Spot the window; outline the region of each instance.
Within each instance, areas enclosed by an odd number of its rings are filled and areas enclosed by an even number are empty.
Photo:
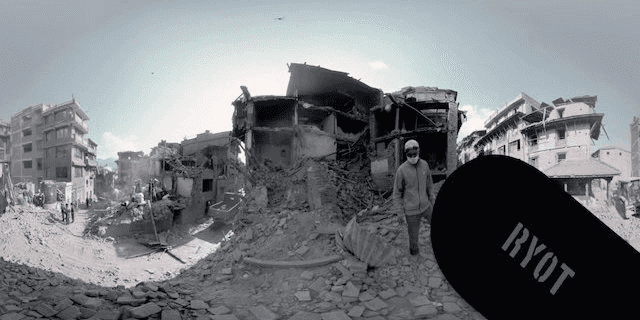
[[[531,136],[530,145],[532,146],[536,146],[538,143],[538,138],[536,134],[534,134]]]
[[[83,155],[82,151],[77,147],[73,147],[74,153],[74,157],[80,159],[82,159]]]
[[[68,138],[70,135],[69,127],[63,127],[65,128],[60,128],[56,130],[57,139],[59,139]]]
[[[68,178],[68,167],[56,167],[56,178]]]
[[[53,159],[55,157],[56,149],[57,148],[47,148],[45,154],[45,158],[49,159]]]
[[[562,161],[562,160],[566,160],[566,153],[564,152],[562,153],[558,153],[557,156],[557,161],[558,163]]]
[[[55,140],[55,136],[56,134],[55,130],[50,130],[52,131],[47,132],[45,138],[45,139],[47,142],[51,142]]]
[[[203,179],[202,184],[202,192],[209,192],[213,190],[213,179]]]
[[[537,168],[538,166],[538,157],[533,157],[529,159],[529,164]]]
[[[23,126],[26,126],[30,124],[31,122],[31,116],[23,116],[22,120],[23,124]]]
[[[43,165],[42,158],[38,158],[36,159],[37,165],[37,170],[39,170],[39,171],[43,169]]]
[[[559,118],[562,118],[563,116],[564,111],[565,109],[563,108],[561,109],[557,109]]]
[[[63,158],[67,156],[67,148],[65,147],[59,147],[57,148],[56,149],[56,158]]]
[[[23,137],[27,137],[32,135],[32,131],[30,128],[28,129],[23,130]]]
[[[498,148],[498,154],[500,155],[504,155],[506,154],[505,150],[506,152],[506,148],[504,145]]]
[[[610,152],[608,151],[605,153],[608,155],[610,155]]]
[[[560,140],[564,140],[565,138],[565,133],[566,133],[565,129],[558,129],[557,131],[558,139]]]
[[[26,161],[23,161],[23,165],[24,169],[32,169],[32,161],[30,160]]]
[[[81,167],[73,167],[74,171],[74,177],[82,177],[83,175],[83,168]]]
[[[32,143],[28,143],[28,144],[23,145],[23,152],[26,153],[31,152],[32,150]]]
[[[518,140],[510,142],[509,145],[509,154],[513,154],[521,149],[520,145],[520,141],[518,138]]]

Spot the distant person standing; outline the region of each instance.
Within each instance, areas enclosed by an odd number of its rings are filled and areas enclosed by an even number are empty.
[[[419,233],[421,220],[424,216],[430,224],[434,200],[435,202],[432,174],[428,164],[425,160],[420,159],[420,150],[418,142],[414,140],[410,140],[405,143],[404,148],[407,160],[399,166],[396,173],[393,191],[393,197],[395,205],[406,220],[409,239],[409,249],[411,255],[416,257],[419,253]]]
[[[68,203],[63,204],[65,205],[61,205],[62,219],[63,223],[68,223],[68,212],[69,208]]]
[[[71,217],[71,222],[72,224],[75,220],[74,211],[74,206],[73,203],[70,209]]]
[[[86,200],[86,207],[88,210],[89,206],[89,197],[87,197]]]

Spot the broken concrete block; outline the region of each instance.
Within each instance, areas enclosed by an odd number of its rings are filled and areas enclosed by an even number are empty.
[[[369,292],[370,291],[366,291],[362,293],[360,293],[358,297],[359,301],[363,302],[372,300],[376,297]]]
[[[409,300],[410,304],[416,307],[426,305],[431,304],[431,302],[427,297],[423,296],[418,296]]]
[[[297,254],[302,256],[303,255],[309,251],[311,249],[307,246],[302,246],[296,250],[295,251]]]
[[[368,267],[367,263],[358,260],[352,259],[345,259],[344,262],[345,266],[353,273],[358,272],[366,272]]]
[[[224,306],[220,306],[218,307],[206,309],[209,310],[207,311],[214,315],[218,315],[227,314],[231,312],[231,311],[228,307]]]
[[[372,299],[372,300],[364,302],[365,307],[373,311],[377,311],[381,309],[385,308],[388,306],[385,302],[378,298],[377,298]]]
[[[150,316],[161,312],[162,310],[159,306],[152,302],[150,302],[145,304],[131,309],[131,315],[136,318],[146,318]]]
[[[259,305],[259,306],[249,308],[249,311],[259,320],[275,320],[279,318],[277,314],[274,313],[263,305]]]
[[[322,313],[322,320],[351,320],[351,319],[344,311],[340,310],[335,310],[326,313]]]
[[[322,316],[320,314],[303,311],[299,311],[290,318],[288,319],[291,320],[322,320]]]
[[[348,314],[348,316],[353,317],[361,317],[364,311],[365,311],[365,307],[361,306],[358,305],[351,308]]]
[[[0,320],[19,320],[25,317],[23,316],[25,315],[18,313],[8,313],[1,316],[0,315]]]
[[[358,298],[360,293],[360,289],[354,285],[351,281],[349,281],[346,286],[342,294],[344,297]]]
[[[311,295],[309,290],[301,290],[303,291],[299,291],[294,294],[298,300],[299,301],[311,301]]]
[[[300,276],[301,279],[305,280],[309,280],[313,279],[314,275],[315,274],[311,271],[303,271]]]
[[[425,305],[418,307],[415,311],[414,316],[417,317],[422,317],[434,315],[438,313],[437,309],[435,306],[431,305]]]
[[[161,314],[161,320],[182,320],[180,313],[178,310],[167,308],[168,309],[164,309]]]
[[[33,309],[40,314],[45,317],[51,317],[57,313],[57,311],[55,310],[49,305],[45,303],[40,303],[42,304],[39,304]]]
[[[118,320],[120,317],[121,312],[119,311],[103,310],[99,310],[96,315],[94,315],[95,318],[103,320]]]
[[[190,309],[200,310],[201,309],[208,309],[209,307],[209,305],[203,301],[201,300],[191,300],[191,302],[189,306]]]
[[[64,320],[68,320],[77,319],[80,315],[81,314],[79,308],[75,306],[70,306],[56,314],[57,317]]]
[[[388,289],[383,291],[379,293],[379,296],[384,300],[386,300],[392,297],[397,295],[394,289],[390,288]]]

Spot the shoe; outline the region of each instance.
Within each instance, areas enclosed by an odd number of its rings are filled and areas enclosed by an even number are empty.
[[[414,252],[414,250],[410,250],[410,255],[415,256],[419,255],[419,250],[415,250]]]

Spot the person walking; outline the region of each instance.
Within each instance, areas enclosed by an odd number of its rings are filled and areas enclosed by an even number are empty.
[[[72,202],[72,205],[70,209],[71,217],[71,222],[72,224],[75,220],[74,211],[74,205]]]
[[[419,231],[422,218],[426,218],[430,225],[434,201],[435,203],[434,188],[431,169],[425,160],[420,159],[420,147],[417,141],[412,139],[405,143],[404,150],[407,160],[400,165],[397,170],[395,175],[393,191],[393,198],[395,206],[406,221],[409,240],[409,250],[411,255],[415,256],[419,255]],[[401,223],[405,222],[400,218]]]
[[[63,204],[65,205],[61,205],[62,219],[63,223],[67,224],[68,222],[68,212],[69,208],[68,203]]]

